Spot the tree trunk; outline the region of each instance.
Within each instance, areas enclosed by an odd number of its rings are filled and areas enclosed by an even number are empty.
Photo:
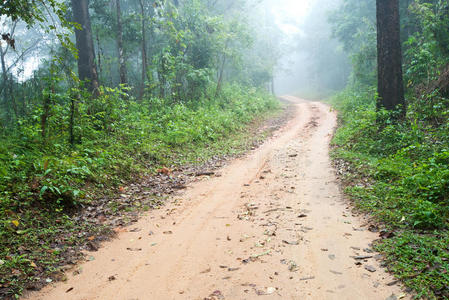
[[[221,90],[222,83],[223,79],[224,69],[226,62],[226,54],[224,53],[223,55],[222,62],[219,75],[217,82],[216,90],[215,93],[214,97],[217,98]]]
[[[399,110],[400,116],[404,116],[406,111],[404,95],[404,91],[402,71],[402,59],[400,33],[399,0],[376,0],[377,16],[377,41],[378,63],[378,90],[379,98],[377,102],[377,110],[384,108],[388,110]]]
[[[75,116],[77,105],[76,107],[76,102],[79,97],[79,94],[75,95],[77,96],[71,94],[70,114],[69,121],[69,143],[73,146],[75,143],[75,135],[74,131],[75,121]]]
[[[49,113],[50,107],[51,97],[50,93],[44,97],[43,110],[41,117],[41,134],[42,140],[45,144],[46,140],[46,137],[47,121],[49,117]]]
[[[102,75],[102,68],[101,55],[102,51],[101,50],[101,46],[99,37],[99,33],[97,29],[96,39],[97,41],[97,51],[98,51],[97,55],[98,73],[99,81]]]
[[[87,81],[86,87],[94,96],[98,96],[99,92],[98,87],[99,87],[97,70],[95,62],[95,54],[92,35],[90,19],[88,8],[89,4],[89,0],[71,0],[74,22],[80,23],[82,30],[75,29],[76,41],[76,46],[78,50],[78,71],[80,80]]]
[[[146,41],[146,17],[145,13],[143,0],[140,0],[141,14],[142,21],[141,22],[141,26],[142,42],[141,46],[142,58],[142,68],[141,81],[140,99],[142,99],[144,95],[145,91],[145,83],[147,76],[147,62]]]
[[[5,104],[7,100],[10,100],[12,109],[16,118],[18,117],[18,108],[16,102],[12,84],[13,84],[12,79],[10,82],[5,59],[6,54],[6,50],[3,50],[3,48],[0,44],[0,54],[2,71],[3,87],[4,94],[5,98]],[[14,119],[10,116],[8,121],[10,122]]]
[[[122,84],[126,84],[127,82],[127,76],[126,63],[124,54],[123,43],[123,31],[121,17],[121,11],[120,0],[116,0],[117,22],[117,36],[116,34],[117,39],[118,55],[119,64],[120,82]]]

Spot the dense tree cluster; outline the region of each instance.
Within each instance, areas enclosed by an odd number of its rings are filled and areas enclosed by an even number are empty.
[[[250,4],[240,0],[228,1],[224,4],[206,0],[167,1],[95,0],[69,1],[62,3],[55,1],[17,1],[8,1],[0,7],[1,13],[7,17],[2,20],[6,43],[2,43],[2,71],[0,124],[2,128],[16,128],[20,122],[43,110],[45,116],[53,114],[45,110],[52,109],[56,97],[60,98],[58,104],[62,104],[61,93],[79,86],[77,80],[85,81],[84,87],[94,96],[99,96],[99,86],[115,88],[120,85],[127,90],[127,94],[135,99],[154,98],[170,99],[173,103],[193,101],[205,97],[217,97],[224,82],[231,81],[258,87],[268,87],[272,79],[273,65],[267,53],[252,51],[261,38],[255,26],[250,24],[249,17]],[[65,97],[66,105],[70,107],[78,96],[69,93]],[[76,119],[77,111],[69,112]],[[35,68],[40,60],[39,69]],[[12,49],[15,43],[18,49]],[[47,122],[40,122],[45,127]]]

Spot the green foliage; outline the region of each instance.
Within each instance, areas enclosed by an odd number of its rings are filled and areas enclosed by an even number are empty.
[[[360,84],[369,85],[373,84],[376,79],[377,56],[376,39],[376,28],[375,1],[365,0],[344,0],[337,10],[332,12],[329,17],[329,21],[332,26],[332,35],[340,41],[344,49],[350,56],[353,68],[352,73],[352,81]]]
[[[411,86],[416,86],[419,84],[428,84],[433,80],[437,79],[442,67],[446,66],[449,55],[449,30],[447,24],[449,24],[449,4],[445,1],[438,0],[431,3],[427,1],[416,1],[410,6],[409,10],[414,17],[420,30],[415,32],[409,36],[405,44],[406,51],[405,55],[407,62],[406,82]]]
[[[342,125],[337,132],[333,141],[336,147],[333,153],[334,159],[341,159],[350,163],[352,171],[346,178],[348,185],[346,191],[354,200],[356,205],[362,210],[372,214],[397,233],[394,238],[383,240],[377,247],[387,255],[389,269],[421,295],[434,299],[448,297],[447,290],[448,279],[447,272],[449,265],[447,259],[447,247],[449,223],[449,130],[447,122],[435,123],[422,112],[431,110],[433,118],[441,120],[443,116],[447,116],[447,108],[435,110],[433,106],[447,107],[447,99],[428,96],[432,106],[426,105],[422,107],[421,100],[417,99],[409,105],[407,119],[402,122],[391,122],[388,113],[384,112],[380,115],[375,112],[375,94],[372,89],[361,89],[357,87],[341,93],[333,100],[340,112],[340,120]]]
[[[403,280],[407,286],[413,288],[417,293],[417,298],[432,299],[446,299],[449,297],[447,285],[449,281],[449,253],[448,249],[449,241],[449,235],[447,231],[435,231],[425,235],[409,231],[404,231],[398,236],[384,240],[376,246],[377,250],[386,254],[386,261],[390,269],[398,278]]]
[[[251,138],[245,131],[251,121],[279,108],[279,101],[260,90],[234,85],[225,85],[219,98],[211,100],[204,98],[185,103],[172,104],[170,99],[150,98],[139,101],[127,96],[126,89],[101,88],[100,96],[94,99],[83,96],[76,102],[75,128],[76,142],[73,146],[68,143],[69,111],[65,104],[74,94],[83,92],[74,89],[55,97],[49,121],[49,133],[45,140],[41,140],[40,123],[41,107],[36,108],[32,118],[21,119],[20,130],[13,135],[1,131],[0,160],[0,246],[0,284],[13,294],[21,291],[24,285],[33,281],[39,269],[51,277],[56,270],[49,266],[57,265],[61,255],[86,240],[88,236],[78,236],[78,232],[99,232],[107,229],[86,222],[74,221],[71,212],[87,204],[95,205],[97,198],[123,184],[132,178],[138,178],[163,166],[175,167],[188,163],[201,163],[213,156],[231,153]],[[237,139],[239,133],[243,139]],[[60,241],[61,233],[65,233]]]

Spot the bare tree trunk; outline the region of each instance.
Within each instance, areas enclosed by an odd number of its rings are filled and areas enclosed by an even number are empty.
[[[71,95],[70,113],[69,122],[69,143],[73,146],[75,142],[74,127],[75,120],[76,104],[76,100],[74,95]]]
[[[140,97],[138,98],[142,99],[144,95],[145,91],[145,82],[147,78],[147,62],[146,41],[146,17],[145,13],[143,0],[140,0],[141,14],[142,21],[141,22],[142,46],[141,44],[142,60],[142,65],[141,84]]]
[[[98,72],[98,77],[101,78],[102,71],[101,54],[101,46],[99,37],[99,33],[97,29],[96,39],[97,41],[97,49],[98,53],[97,54]]]
[[[5,60],[6,50],[4,51],[0,44],[0,56],[1,60],[2,72],[3,88],[5,92],[5,98],[6,100],[10,99],[12,109],[13,109],[14,115],[17,119],[18,115],[18,109],[14,93],[12,83],[13,85],[12,79],[10,82],[9,78]],[[11,117],[9,121],[13,121]]]
[[[54,93],[54,87],[52,86],[49,94],[44,97],[43,110],[41,117],[41,132],[42,140],[45,144],[46,140],[46,137],[48,120],[50,113],[51,95],[50,93]]]
[[[161,53],[161,65],[159,70],[158,71],[158,77],[160,89],[160,97],[165,99],[166,76],[165,73],[166,72],[165,63],[165,58],[163,53]]]
[[[225,63],[226,63],[226,54],[223,54],[222,62],[219,75],[217,82],[216,90],[215,93],[214,97],[216,98],[219,94],[220,93],[223,79]]]
[[[124,54],[123,43],[123,31],[121,17],[121,11],[120,0],[116,0],[115,3],[116,3],[117,21],[117,36],[116,34],[117,39],[118,55],[119,63],[120,83],[122,84],[126,84],[127,82],[127,76],[126,63]]]
[[[89,12],[88,8],[89,4],[89,0],[71,0],[74,19],[74,21],[78,23],[82,26],[82,30],[75,29],[76,41],[76,46],[78,50],[78,71],[80,80],[88,80],[87,87],[94,96],[98,96],[99,92],[98,87],[99,87],[98,76],[95,60],[95,54],[92,36],[91,26]]]
[[[403,117],[406,111],[404,93],[402,70],[402,58],[400,34],[399,0],[376,0],[377,14],[377,41],[378,63],[378,88],[379,98],[377,104],[377,109],[385,108],[388,110],[398,110]]]

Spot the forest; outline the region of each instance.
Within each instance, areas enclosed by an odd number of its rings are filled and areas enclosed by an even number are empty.
[[[338,126],[331,142],[331,158],[342,183],[344,192],[358,211],[370,216],[374,225],[369,229],[382,237],[372,245],[383,257],[383,264],[415,299],[449,299],[449,3],[444,0],[320,0],[296,1],[282,0],[11,0],[0,3],[1,65],[0,102],[0,298],[17,299],[27,290],[38,290],[53,281],[66,281],[65,267],[82,259],[85,250],[117,233],[117,228],[131,223],[140,213],[162,207],[168,196],[160,191],[146,191],[151,197],[130,202],[124,194],[127,189],[154,176],[184,189],[184,183],[171,173],[186,173],[217,160],[235,157],[254,149],[256,144],[271,134],[266,125],[262,131],[254,129],[272,119],[284,118],[289,106],[275,97],[286,94],[327,103],[338,112]]]

